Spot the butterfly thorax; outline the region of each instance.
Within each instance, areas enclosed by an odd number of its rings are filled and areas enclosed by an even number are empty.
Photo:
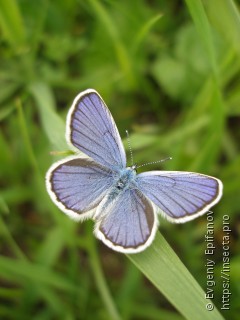
[[[135,180],[136,176],[136,172],[135,167],[128,167],[124,169],[120,169],[119,174],[115,181],[113,188],[114,191],[114,188],[116,192],[121,191],[123,191],[129,188],[132,182]]]
[[[136,179],[136,171],[135,166],[131,166],[133,167],[129,167],[122,169],[120,169],[115,176],[114,182],[112,186],[103,200],[103,203],[101,209],[94,215],[94,219],[96,220],[103,219],[104,215],[103,212],[108,213],[107,208],[113,205],[115,201],[121,194],[130,189],[135,189],[135,185],[134,182]]]
[[[112,186],[108,192],[105,198],[103,208],[102,206],[102,211],[104,211],[108,206],[113,204],[114,200],[116,200],[119,195],[127,190],[132,189],[130,188],[134,187],[134,182],[136,178],[136,171],[134,165],[133,167],[129,167],[122,169],[119,170],[115,176],[114,182]],[[101,214],[97,217],[96,214],[94,218],[99,218]]]

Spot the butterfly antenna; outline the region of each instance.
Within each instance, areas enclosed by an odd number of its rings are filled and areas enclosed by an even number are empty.
[[[127,139],[129,151],[130,151],[131,163],[132,167],[134,165],[133,158],[132,148],[131,147],[129,134],[127,129],[126,131]]]
[[[150,162],[143,164],[139,166],[136,167],[138,168],[148,165],[159,163],[164,162],[168,160],[172,160],[172,157],[166,157],[168,158],[164,158],[164,159],[152,162]]]

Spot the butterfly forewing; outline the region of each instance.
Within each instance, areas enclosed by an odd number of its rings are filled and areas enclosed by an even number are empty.
[[[126,156],[119,133],[111,114],[101,97],[95,90],[89,89],[78,95],[75,99],[67,117],[67,126],[66,137],[70,145],[72,145],[76,148],[92,158],[97,162],[109,168],[124,168],[126,165]]]
[[[137,177],[136,184],[139,189],[156,205],[167,218],[173,222],[183,222],[194,219],[196,217],[201,215],[218,202],[222,194],[222,184],[220,180],[209,176],[191,172],[163,171],[153,171],[139,174]]]

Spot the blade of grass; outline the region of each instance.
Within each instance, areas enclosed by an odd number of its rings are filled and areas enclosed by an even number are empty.
[[[163,294],[186,319],[193,320],[191,319],[200,320],[219,320],[223,318],[216,308],[211,311],[206,310],[206,305],[213,302],[205,298],[205,293],[169,245],[162,235],[158,232],[152,245],[142,253],[131,255],[127,255],[128,257]]]
[[[0,256],[0,273],[4,274],[5,278],[11,281],[15,280],[19,283],[23,283],[24,284],[26,280],[36,283],[50,286],[54,288],[71,292],[74,290],[81,291],[76,285],[70,282],[63,276],[55,270],[54,271],[44,266],[37,264],[32,263],[25,260],[14,260],[11,258]]]
[[[136,36],[136,37],[133,43],[133,51],[134,51],[138,50],[141,44],[148,33],[155,23],[157,23],[163,16],[163,14],[157,14],[157,15],[153,17],[144,24],[143,25]]]
[[[225,109],[221,91],[220,82],[221,84],[219,70],[217,62],[216,57],[212,35],[210,26],[202,1],[196,0],[185,0],[187,4],[188,8],[203,44],[205,48],[208,55],[212,71],[212,88],[210,110],[211,119],[207,135],[205,140],[211,149],[211,159],[208,153],[208,148],[205,149],[205,153],[202,152],[202,158],[203,160],[200,167],[205,165],[205,161],[206,159],[209,168],[215,160],[218,155],[219,151],[224,128],[224,109]],[[210,139],[212,142],[211,144]]]
[[[89,237],[87,250],[88,249],[89,254],[90,262],[93,272],[98,289],[101,295],[101,297],[112,320],[120,320],[121,318],[115,306],[115,304],[111,296],[104,276],[100,263],[98,254],[96,248],[96,241],[92,234],[92,226],[90,226],[91,228],[88,228],[88,233]]]
[[[7,204],[1,195],[0,196],[0,211],[2,215],[2,213],[5,214],[9,214],[10,211],[9,208]]]
[[[34,169],[36,173],[40,175],[40,173],[37,161],[35,156],[34,153],[30,139],[27,128],[27,125],[25,120],[24,115],[22,108],[21,102],[22,101],[18,100],[16,102],[16,107],[18,115],[20,130],[21,133],[23,138],[26,150],[26,152],[31,164]]]
[[[36,101],[37,106],[41,117],[42,125],[47,136],[52,145],[60,150],[64,150],[69,149],[66,142],[64,135],[65,131],[65,126],[64,122],[55,111],[55,103],[53,95],[49,87],[43,83],[34,83],[30,85],[29,90],[32,95]]]
[[[129,84],[132,88],[136,86],[136,80],[134,75],[132,71],[133,70],[128,52],[119,37],[117,29],[116,30],[115,25],[107,11],[100,1],[96,0],[89,0],[90,3],[100,21],[102,22],[105,27],[106,31],[109,35],[113,43],[117,58],[120,65],[124,74],[125,74]]]
[[[134,300],[137,293],[140,289],[141,282],[142,276],[141,272],[138,270],[134,264],[129,264],[126,271],[120,287],[118,289],[118,293],[116,297],[117,305],[118,305],[121,312],[121,314],[124,319],[128,319],[132,313],[136,310],[135,309],[133,305]]]
[[[3,77],[1,77],[0,80],[2,84],[0,90],[0,100],[1,106],[3,103],[3,105],[9,101],[11,101],[11,99],[14,95],[19,89],[19,85],[15,83],[10,82],[10,83]],[[1,110],[0,117],[0,122],[3,118],[1,115],[3,111]],[[9,105],[10,106],[6,105],[5,108],[10,108],[13,106]],[[2,105],[1,108],[2,109]]]
[[[132,316],[137,319],[157,320],[184,320],[184,317],[183,317],[179,314],[173,311],[166,311],[166,309],[160,308],[157,309],[142,303],[141,304],[137,304],[132,306],[133,310]]]
[[[0,21],[6,37],[9,42],[14,46],[23,44],[25,37],[25,32],[21,14],[17,3],[15,0],[10,0],[6,1],[4,0],[0,0]]]
[[[203,44],[209,57],[209,58],[214,76],[215,75],[216,79],[218,79],[218,69],[217,65],[215,52],[212,40],[211,29],[210,31],[208,20],[206,15],[204,9],[202,2],[198,0],[184,0],[187,4],[190,13],[200,36]]]
[[[1,237],[3,237],[5,239],[9,246],[9,248],[16,256],[17,257],[21,260],[26,260],[26,256],[25,255],[20,248],[10,232],[3,219],[0,216],[0,231]]]
[[[13,111],[15,109],[13,105],[6,105],[5,107],[1,107],[0,114],[0,122],[9,116]]]
[[[240,55],[240,16],[237,8],[235,4],[232,0],[213,0],[209,1],[203,0],[204,5],[207,11],[207,13],[212,20],[214,24],[225,38]]]
[[[50,230],[41,244],[38,250],[36,257],[36,261],[49,267],[54,265],[54,264],[62,251],[63,251],[65,243],[65,239],[63,233],[63,229],[58,226],[56,226],[56,227]]]
[[[206,138],[205,143],[200,153],[198,159],[197,157],[192,165],[195,168],[192,170],[198,170],[202,171],[209,170],[214,162],[216,162],[216,159],[220,150],[220,146],[222,143],[222,139],[224,131],[224,107],[220,91],[215,85],[213,91],[212,98],[210,104],[211,108],[210,109],[210,118],[211,120],[209,125],[208,134]]]

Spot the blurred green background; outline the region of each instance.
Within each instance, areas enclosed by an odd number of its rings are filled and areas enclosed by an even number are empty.
[[[239,153],[240,123],[240,27],[239,2],[227,0],[182,1],[152,0],[115,1],[81,0],[58,1],[0,0],[0,187],[0,319],[111,319],[111,306],[117,309],[121,319],[184,319],[166,299],[140,272],[124,255],[111,251],[92,236],[93,223],[89,221],[79,224],[71,221],[53,205],[46,192],[44,178],[45,174],[51,163],[63,157],[49,152],[69,150],[64,139],[66,114],[75,96],[86,88],[95,88],[109,106],[125,144],[125,130],[129,129],[135,161],[140,164],[170,156],[174,159],[159,165],[149,166],[147,170],[153,169],[195,171],[215,176],[221,179],[224,185],[224,194],[220,203],[213,208],[216,251],[214,255],[216,283],[214,304],[221,309],[222,292],[220,273],[222,266],[222,215],[230,215],[231,233],[231,309],[222,313],[226,319],[239,319],[240,273],[239,241],[240,221],[240,157]],[[173,225],[161,219],[160,231],[201,286],[206,291],[206,261],[204,236],[206,232],[206,216],[182,225]],[[110,291],[112,297],[109,305],[105,302]]]

